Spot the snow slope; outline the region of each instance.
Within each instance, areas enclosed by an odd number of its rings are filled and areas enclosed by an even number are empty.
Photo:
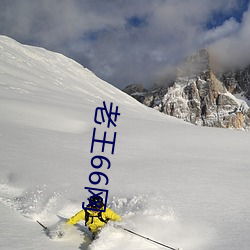
[[[90,185],[88,177],[93,170],[90,164],[91,158],[97,154],[90,153],[93,128],[97,126],[98,132],[108,131],[108,136],[116,131],[117,137],[114,155],[110,155],[108,145],[104,155],[109,158],[112,164],[110,169],[104,170],[109,178],[109,184],[98,187],[109,189],[108,205],[123,217],[122,226],[173,247],[180,247],[186,250],[209,250],[216,249],[225,250],[250,250],[250,203],[249,199],[250,191],[249,145],[250,137],[249,132],[199,127],[194,126],[147,108],[114,87],[98,78],[91,72],[75,62],[61,55],[39,48],[22,45],[7,37],[0,36],[0,200],[1,224],[0,249],[43,249],[138,250],[164,249],[159,246],[109,225],[102,232],[99,239],[91,244],[85,233],[84,223],[70,229],[63,239],[51,239],[45,235],[40,226],[36,223],[37,219],[54,229],[55,223],[63,223],[57,215],[68,218],[81,209],[81,203],[87,199],[88,194],[84,188]],[[94,123],[94,114],[96,107],[101,107],[104,100],[108,104],[112,101],[122,115],[118,117],[117,127],[106,129]]]

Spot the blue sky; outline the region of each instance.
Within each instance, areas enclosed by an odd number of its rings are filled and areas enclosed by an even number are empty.
[[[172,71],[183,59],[202,48],[209,48],[216,57],[216,60],[224,64],[245,64],[250,63],[249,57],[250,43],[250,19],[249,0],[133,0],[46,0],[42,1],[24,0],[0,0],[0,34],[9,36],[20,42],[38,46],[62,53],[76,60],[103,79],[120,88],[132,83],[141,83],[148,87],[157,82],[164,82]]]
[[[238,1],[236,8],[233,8],[229,13],[225,12],[224,14],[223,9],[214,11],[211,15],[211,18],[207,20],[206,28],[209,29],[215,28],[218,26],[222,26],[225,21],[233,17],[236,21],[240,23],[242,22],[243,14],[247,11],[249,3],[249,0],[242,0]]]

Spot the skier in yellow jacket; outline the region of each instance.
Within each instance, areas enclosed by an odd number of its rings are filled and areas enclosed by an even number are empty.
[[[73,225],[82,220],[85,220],[85,224],[89,229],[92,233],[94,239],[100,230],[100,229],[105,226],[106,223],[110,220],[119,222],[121,221],[121,217],[112,210],[110,208],[106,208],[106,211],[104,212],[90,210],[86,210],[84,209],[80,211],[75,215],[70,218],[67,222],[67,224]],[[97,204],[97,206],[102,208],[101,210],[103,210],[104,205],[102,200],[95,196],[96,197],[91,197],[90,200],[92,204]],[[91,208],[96,208],[96,206],[91,206]]]

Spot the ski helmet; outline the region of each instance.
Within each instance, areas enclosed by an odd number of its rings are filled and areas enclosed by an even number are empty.
[[[98,196],[92,196],[91,198],[90,196],[89,203],[92,207],[95,207],[100,208],[104,206],[103,200],[102,197]]]

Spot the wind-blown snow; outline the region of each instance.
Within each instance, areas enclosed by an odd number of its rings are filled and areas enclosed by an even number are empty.
[[[38,219],[52,228],[59,224],[63,224],[65,220],[58,217],[68,218],[81,209],[81,204],[89,196],[83,188],[89,185],[88,175],[92,172],[90,161],[93,156],[90,152],[92,133],[95,126],[94,119],[95,108],[102,105],[103,101],[117,105],[121,114],[118,119],[116,128],[107,130],[117,132],[115,154],[108,157],[112,163],[111,168],[105,171],[109,178],[109,189],[108,205],[123,217],[123,226],[138,233],[173,247],[180,247],[186,250],[233,250],[237,249],[246,250],[250,249],[250,203],[249,132],[197,127],[159,113],[142,105],[127,95],[97,77],[91,72],[75,62],[61,55],[39,48],[22,45],[9,38],[1,36],[0,41],[0,180],[0,196],[1,226],[0,249],[48,249],[133,250],[140,249],[147,250],[163,248],[124,231],[113,227],[112,223],[101,232],[99,239],[90,244],[84,223],[70,229],[62,239],[51,239],[44,234],[41,227],[34,221]]]

